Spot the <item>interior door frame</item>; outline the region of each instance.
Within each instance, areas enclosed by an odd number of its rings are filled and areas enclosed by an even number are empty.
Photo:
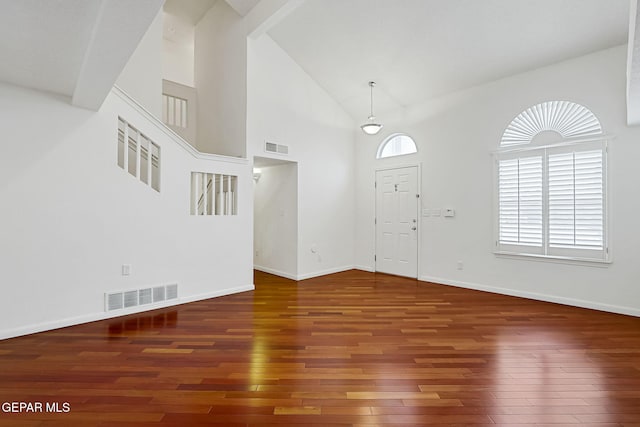
[[[382,171],[400,169],[412,167],[417,167],[417,191],[419,195],[417,205],[417,225],[418,229],[417,238],[417,276],[416,280],[420,280],[421,276],[422,230],[422,202],[423,198],[422,189],[422,162],[416,163],[408,163],[394,164],[382,167],[375,168],[373,175],[374,187],[373,207],[374,217],[374,245],[373,252],[377,257],[377,244],[378,234],[377,229],[378,225],[376,220],[378,216],[377,205],[377,189],[375,185],[378,172]],[[377,273],[377,261],[374,259],[373,271]]]

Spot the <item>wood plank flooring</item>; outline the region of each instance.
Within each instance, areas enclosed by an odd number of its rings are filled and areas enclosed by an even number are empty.
[[[162,310],[0,341],[0,426],[319,426],[557,425],[640,426],[640,319],[461,289],[378,274],[353,271],[297,282],[256,272],[256,290]],[[11,413],[11,402],[43,403],[43,411]]]

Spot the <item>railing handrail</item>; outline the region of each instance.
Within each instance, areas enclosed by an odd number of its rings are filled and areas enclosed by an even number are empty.
[[[241,164],[248,164],[248,159],[244,158],[204,153],[200,152],[164,123],[157,117],[134,99],[117,85],[114,85],[111,91],[120,98],[141,114],[152,124],[162,131],[179,146],[181,147],[195,158],[205,160],[212,160],[222,162]]]

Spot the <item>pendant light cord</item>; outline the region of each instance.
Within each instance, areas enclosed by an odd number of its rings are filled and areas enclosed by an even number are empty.
[[[369,82],[370,90],[370,118],[372,119],[374,118],[373,109],[373,87],[375,86],[375,82],[371,81]]]

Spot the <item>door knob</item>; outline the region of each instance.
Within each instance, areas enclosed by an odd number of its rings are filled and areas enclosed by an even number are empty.
[[[417,228],[416,226],[412,226],[411,229],[412,230],[414,231],[418,229]]]

